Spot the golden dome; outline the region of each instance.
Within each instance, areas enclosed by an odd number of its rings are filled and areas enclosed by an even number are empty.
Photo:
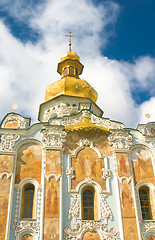
[[[80,63],[80,59],[78,55],[74,52],[69,51],[62,56],[61,59],[60,63],[58,65],[58,70],[57,68],[58,73],[62,76],[61,79],[54,83],[48,86],[46,92],[45,97],[45,101],[47,101],[61,95],[76,96],[76,97],[89,98],[93,101],[96,102],[98,96],[96,91],[84,80],[79,78],[79,76],[82,72],[84,66]]]

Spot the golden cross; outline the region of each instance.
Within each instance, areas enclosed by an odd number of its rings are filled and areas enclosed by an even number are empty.
[[[71,45],[71,39],[72,37],[76,37],[76,35],[71,34],[71,31],[69,31],[69,34],[65,34],[66,37],[69,37],[69,44],[68,42],[69,48],[69,52],[71,52],[71,47],[72,43]]]

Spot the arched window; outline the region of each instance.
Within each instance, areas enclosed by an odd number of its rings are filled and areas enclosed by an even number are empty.
[[[66,66],[63,70],[63,76],[67,75],[68,71],[67,67]]]
[[[22,236],[22,240],[33,240],[33,236],[29,234],[26,234]]]
[[[145,186],[141,186],[143,187],[140,187],[139,191],[139,195],[141,208],[142,217],[144,220],[148,220],[152,219],[152,215],[150,201],[150,194],[149,187]]]
[[[74,75],[74,68],[75,67],[71,66],[69,68],[69,73],[70,75]]]
[[[84,190],[82,194],[82,219],[85,220],[94,220],[94,189],[92,188],[88,188],[84,189]]]
[[[34,185],[32,184],[26,184],[23,188],[22,196],[21,211],[21,217],[24,218],[33,218],[34,208]]]

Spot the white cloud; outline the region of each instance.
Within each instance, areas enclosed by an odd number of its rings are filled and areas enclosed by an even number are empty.
[[[73,49],[81,57],[81,61],[85,66],[83,74],[83,78],[89,82],[99,94],[98,102],[99,106],[105,111],[105,116],[125,123],[127,127],[131,126],[135,127],[138,122],[144,120],[143,115],[148,105],[153,106],[152,100],[147,104],[143,103],[141,106],[137,106],[134,102],[131,92],[134,86],[149,90],[153,85],[153,81],[155,74],[155,60],[148,56],[142,56],[133,63],[124,62],[120,62],[116,60],[111,60],[102,56],[100,50],[100,46],[105,47],[110,34],[106,29],[108,24],[114,24],[119,11],[119,7],[116,3],[111,2],[98,6],[94,6],[91,1],[82,0],[76,1],[69,0],[47,1],[37,6],[30,12],[23,8],[23,4],[16,4],[20,1],[16,0],[12,15],[16,17],[19,11],[18,19],[24,21],[27,16],[30,25],[36,31],[40,32],[41,39],[35,44],[28,43],[24,44],[13,37],[5,25],[1,21],[0,26],[0,77],[1,81],[0,96],[1,99],[0,104],[1,113],[0,118],[2,119],[7,112],[11,111],[11,106],[14,102],[20,106],[16,111],[26,116],[30,116],[35,122],[37,118],[39,104],[44,101],[45,90],[47,86],[60,78],[56,71],[60,57],[68,48],[65,44],[69,41],[64,39],[64,35],[68,29],[72,29],[73,33],[79,35],[73,41]],[[153,107],[148,112],[153,116]],[[101,32],[105,32],[101,39]],[[9,5],[12,2],[8,1]]]

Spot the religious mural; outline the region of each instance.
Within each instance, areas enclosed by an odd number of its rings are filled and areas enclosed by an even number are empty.
[[[134,202],[132,192],[132,187],[131,182],[128,182],[128,179],[124,179],[121,184],[121,181],[120,184],[120,191],[121,195],[122,211],[122,216],[125,217],[135,217],[135,213]]]
[[[55,218],[45,218],[44,223],[44,240],[59,240],[59,219]]]
[[[7,173],[11,173],[12,171],[13,157],[12,155],[0,155],[0,173],[7,172]]]
[[[60,167],[60,163],[61,155],[60,151],[56,151],[48,150],[46,152],[46,173],[47,175],[52,174],[60,175],[61,170]]]
[[[119,178],[120,177],[124,176],[129,177],[130,175],[129,167],[128,158],[128,154],[118,153],[117,154],[117,164]]]
[[[76,158],[72,158],[71,160],[72,162],[72,166],[75,170],[75,177],[72,181],[72,189],[74,189],[77,185],[80,182],[86,178],[91,178],[95,181],[99,183],[104,190],[106,186],[105,184],[105,180],[103,180],[102,175],[102,168],[104,168],[104,159],[100,159],[97,153],[92,149],[88,147],[86,147],[78,153]]]
[[[136,182],[138,182],[142,180],[146,180],[150,181],[154,184],[155,183],[154,179],[154,175],[152,163],[151,155],[149,150],[147,149],[134,149],[131,155],[131,158],[133,162],[133,168]]]
[[[18,183],[22,180],[26,178],[33,178],[37,180],[39,183],[41,180],[41,174],[42,156],[42,150],[40,146],[39,145],[29,144],[23,144],[19,149],[17,157],[16,176],[15,182]]]
[[[7,220],[8,206],[9,199],[10,185],[10,181],[11,181],[9,178],[8,180],[6,176],[2,179],[0,179],[0,239],[5,239],[6,224]]]
[[[25,234],[22,238],[22,240],[33,240],[33,236],[29,234]]]
[[[137,240],[139,239],[138,235],[137,226],[136,219],[134,218],[125,218],[127,219],[123,219],[124,230],[124,234],[125,240],[134,240],[138,239]]]
[[[44,217],[45,222],[44,223],[45,235],[44,239],[59,239],[59,218],[60,214],[59,214],[60,196],[60,181],[56,182],[55,178],[51,178],[50,181],[47,181],[46,179],[45,186],[45,219]]]
[[[98,233],[90,232],[86,232],[83,237],[82,240],[101,240],[101,239]]]
[[[155,235],[149,235],[147,238],[147,240],[155,240]]]

